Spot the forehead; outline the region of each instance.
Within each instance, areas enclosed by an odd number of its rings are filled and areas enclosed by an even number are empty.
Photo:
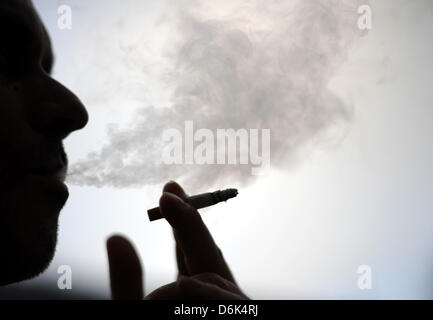
[[[31,2],[27,0],[0,0],[0,13],[2,20],[6,20],[9,22],[13,21],[15,24],[19,24],[20,26],[25,27],[35,33],[40,33],[43,27],[41,22]]]
[[[43,55],[52,57],[51,43],[47,32],[39,16],[33,6],[32,2],[29,0],[0,0],[0,24],[1,28],[0,32],[4,34],[7,33],[7,37],[14,37],[16,41],[29,41],[42,50]]]

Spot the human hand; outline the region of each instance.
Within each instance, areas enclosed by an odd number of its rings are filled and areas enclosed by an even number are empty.
[[[196,209],[187,203],[187,196],[181,187],[176,182],[170,182],[165,185],[160,201],[160,209],[164,217],[172,227],[176,243],[176,255],[179,273],[177,281],[164,286],[154,291],[145,298],[147,299],[215,299],[219,300],[234,299],[247,299],[235,282],[231,272],[220,251]],[[121,236],[113,236],[107,242],[107,247],[109,262],[112,293],[113,299],[142,299],[144,294],[142,284],[142,270],[138,256],[130,242]]]

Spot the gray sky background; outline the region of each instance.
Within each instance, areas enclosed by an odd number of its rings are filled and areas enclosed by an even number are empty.
[[[197,36],[194,29],[176,29],[173,22],[180,21],[185,25],[192,21],[220,21],[220,25],[244,31],[253,45],[252,54],[281,53],[269,59],[279,59],[279,68],[269,70],[267,78],[239,84],[257,85],[260,90],[270,90],[261,81],[288,81],[311,83],[314,71],[320,71],[324,83],[307,92],[306,115],[319,116],[326,124],[324,131],[309,130],[299,136],[291,134],[292,125],[274,129],[294,140],[295,152],[286,152],[283,135],[275,139],[276,162],[268,176],[243,181],[243,177],[230,176],[233,184],[242,185],[238,199],[203,211],[204,218],[244,290],[254,298],[360,298],[433,298],[433,225],[432,140],[432,63],[433,3],[428,0],[369,1],[373,11],[373,29],[363,36],[351,34],[348,22],[357,12],[337,17],[339,37],[319,36],[311,44],[313,49],[333,54],[329,39],[351,40],[334,52],[342,53],[323,65],[305,65],[307,73],[302,73],[302,60],[292,60],[302,55],[293,55],[285,60],[293,44],[301,44],[309,16],[319,4],[339,15],[339,1],[309,1],[304,11],[298,9],[296,16],[283,16],[284,10],[276,10],[280,4],[272,1],[246,6],[243,1],[220,1],[216,4],[200,1],[109,1],[64,1],[43,0],[34,1],[52,37],[56,58],[54,76],[77,94],[88,108],[91,120],[87,128],[71,136],[65,144],[71,163],[80,161],[110,143],[107,126],[127,127],[138,111],[149,105],[160,107],[171,105],[181,110],[187,107],[175,99],[179,83],[191,84],[187,74],[177,73],[175,78],[167,70],[178,71],[173,59],[186,39]],[[171,231],[164,222],[148,223],[145,211],[157,203],[163,181],[156,180],[152,185],[145,183],[124,188],[81,186],[70,186],[70,198],[61,215],[57,255],[46,273],[25,285],[41,283],[56,285],[58,265],[67,264],[73,268],[73,288],[97,293],[108,298],[108,278],[105,240],[109,234],[121,232],[134,241],[145,267],[147,291],[174,280],[176,271]],[[371,265],[373,272],[373,290],[362,291],[357,288],[357,267],[363,264]],[[62,4],[72,5],[73,30],[59,30],[57,26],[57,7]],[[223,31],[218,54],[231,58],[237,44],[224,41],[226,35]],[[346,118],[331,117],[320,108],[337,104],[343,107]],[[296,93],[287,93],[282,89],[274,95],[297,106]],[[272,29],[268,50],[256,37]],[[302,130],[315,122],[286,118]],[[198,189],[206,191],[214,182],[210,173],[209,183],[203,182]],[[328,94],[321,101],[314,100],[315,91]],[[250,68],[246,67],[238,72],[246,79]],[[298,6],[297,1],[288,2],[286,10]],[[253,100],[247,91],[245,96],[246,106]],[[189,14],[178,20],[178,9]],[[227,92],[221,85],[219,95],[226,97]],[[260,66],[262,60],[254,58],[251,63]],[[317,108],[310,110],[308,101],[316,103]],[[254,123],[255,118],[250,116],[245,125]],[[162,126],[172,126],[168,119]],[[283,28],[292,26],[291,33]]]

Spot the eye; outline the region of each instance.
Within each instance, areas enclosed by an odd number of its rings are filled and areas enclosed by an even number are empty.
[[[46,73],[51,74],[52,69],[54,62],[54,56],[51,45],[51,42],[48,35],[45,30],[42,40],[42,45],[41,54],[42,52],[41,59],[41,65],[43,69]]]
[[[43,69],[47,74],[51,74],[53,62],[53,59],[49,56],[45,55],[42,60],[41,65]]]

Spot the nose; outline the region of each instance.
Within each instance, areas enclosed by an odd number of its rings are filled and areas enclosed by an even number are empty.
[[[38,87],[34,89],[39,90],[38,98],[30,113],[30,121],[31,125],[36,131],[52,138],[63,139],[71,133],[84,127],[88,121],[88,114],[84,106],[75,94],[74,94],[60,83],[48,76],[42,81],[38,81]]]

